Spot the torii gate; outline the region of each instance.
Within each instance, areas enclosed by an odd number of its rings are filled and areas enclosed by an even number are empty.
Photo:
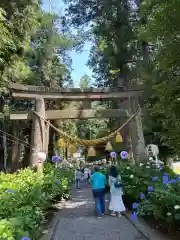
[[[89,88],[85,89],[75,88],[52,88],[41,86],[25,85],[14,83],[10,83],[9,86],[13,98],[17,100],[35,100],[35,111],[46,120],[65,119],[75,119],[110,118],[128,119],[137,109],[139,97],[142,95],[143,89],[138,86],[128,85],[126,89],[118,88]],[[41,151],[48,151],[49,133],[48,125],[31,112],[26,112],[23,111],[19,112],[15,112],[10,115],[11,120],[33,120],[32,129],[32,133],[31,144],[36,152]],[[145,147],[141,121],[141,112],[131,121],[130,130],[132,148],[134,159],[137,161],[145,158]],[[45,100],[79,101],[83,101],[83,105],[81,109],[50,110],[45,110]],[[101,101],[104,100],[117,100],[121,101],[122,109],[107,109],[99,110],[89,109],[91,105],[91,101]],[[33,166],[36,165],[36,160],[33,152],[31,152],[31,162]]]

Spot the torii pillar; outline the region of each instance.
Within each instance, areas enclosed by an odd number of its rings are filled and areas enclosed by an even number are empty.
[[[30,155],[30,167],[37,167],[38,165],[37,153],[40,152],[45,152],[47,155],[47,142],[46,142],[48,137],[46,135],[46,126],[44,121],[34,114],[33,117],[32,124],[31,143],[32,147]],[[45,103],[43,98],[41,97],[37,98],[36,97],[35,107],[35,111],[43,118],[45,118]]]

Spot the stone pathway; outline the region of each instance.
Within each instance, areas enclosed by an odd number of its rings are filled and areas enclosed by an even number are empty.
[[[57,207],[61,209],[56,215],[53,223],[51,229],[49,229],[49,240],[144,240],[148,238],[143,237],[139,231],[123,216],[120,218],[116,218],[106,215],[100,219],[94,216],[94,204],[91,192],[91,189],[84,188],[81,190],[74,190],[72,196],[72,200],[63,204],[59,203]]]

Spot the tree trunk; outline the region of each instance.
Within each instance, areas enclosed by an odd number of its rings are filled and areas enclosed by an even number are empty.
[[[140,111],[136,116],[135,119],[136,123],[137,135],[137,149],[138,159],[139,163],[141,160],[141,162],[147,160],[146,148],[145,143],[143,131],[143,129],[141,117],[141,108]]]

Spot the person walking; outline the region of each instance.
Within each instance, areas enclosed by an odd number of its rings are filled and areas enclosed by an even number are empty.
[[[89,169],[85,168],[84,173],[84,178],[86,185],[88,182],[88,170]]]
[[[110,200],[109,209],[111,212],[110,216],[116,216],[116,214],[120,217],[122,212],[123,212],[126,210],[122,199],[123,191],[121,179],[120,174],[119,176],[117,170],[115,166],[112,166],[110,169],[109,179],[108,180],[110,188]]]
[[[92,170],[88,169],[88,183],[90,183],[91,171]]]
[[[79,189],[80,189],[80,182],[82,178],[82,174],[81,169],[77,169],[75,173],[75,174],[76,188]]]
[[[96,171],[91,175],[90,179],[90,183],[92,188],[92,191],[95,202],[95,210],[98,217],[101,217],[105,212],[105,192],[106,178],[104,174],[100,173],[100,169],[99,166],[96,166],[94,170]]]

